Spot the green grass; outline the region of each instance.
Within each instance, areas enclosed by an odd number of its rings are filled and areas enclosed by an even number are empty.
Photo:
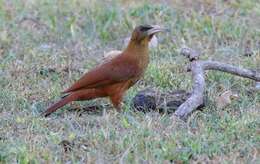
[[[0,163],[121,163],[175,163],[206,162],[229,163],[258,163],[260,159],[260,93],[248,93],[249,88],[255,86],[252,81],[219,72],[208,72],[206,93],[207,99],[206,107],[201,111],[194,112],[189,118],[187,122],[169,116],[156,113],[145,114],[132,111],[129,105],[132,97],[140,90],[148,86],[156,87],[162,90],[191,89],[191,82],[190,73],[186,73],[184,67],[187,62],[178,52],[183,45],[199,49],[203,54],[201,58],[221,61],[243,67],[255,69],[257,64],[256,56],[260,54],[259,40],[260,36],[260,21],[256,18],[260,17],[260,3],[256,0],[241,1],[235,0],[224,1],[220,0],[213,1],[201,0],[194,2],[190,1],[185,3],[180,0],[164,1],[134,1],[114,0],[105,2],[99,1],[70,0],[66,1],[46,0],[40,1],[0,0]],[[112,110],[105,110],[95,113],[79,113],[71,110],[75,105],[108,104],[107,100],[97,100],[85,102],[77,102],[67,106],[47,118],[39,117],[40,112],[44,111],[46,107],[59,98],[61,91],[69,86],[85,72],[101,61],[102,53],[115,49],[123,49],[123,39],[130,35],[133,28],[139,24],[158,24],[170,29],[170,33],[158,34],[160,43],[158,47],[150,50],[151,62],[147,71],[141,82],[129,90],[125,98],[124,112],[118,114]],[[239,99],[235,100],[222,110],[217,109],[215,99],[223,90],[235,90],[239,95]],[[245,45],[248,40],[252,42],[251,49],[254,53],[251,57],[243,56]],[[59,143],[65,140],[71,143],[71,151],[64,152],[64,147]]]

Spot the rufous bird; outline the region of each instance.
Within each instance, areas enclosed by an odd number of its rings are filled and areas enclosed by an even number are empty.
[[[56,110],[73,101],[78,101],[87,100],[104,97],[108,97],[113,105],[117,111],[121,111],[121,103],[124,95],[126,91],[138,81],[143,75],[148,65],[149,61],[149,57],[148,46],[149,42],[156,33],[161,32],[166,30],[157,25],[152,26],[150,25],[142,25],[136,27],[132,33],[131,39],[128,44],[124,51],[105,61],[104,63],[97,66],[93,69],[86,73],[77,81],[70,87],[61,93],[66,94],[61,100],[49,107],[46,111],[42,113],[43,116],[47,116],[56,111]]]

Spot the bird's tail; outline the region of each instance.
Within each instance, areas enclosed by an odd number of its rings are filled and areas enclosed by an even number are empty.
[[[103,90],[97,89],[84,89],[86,90],[81,90],[76,92],[70,93],[64,97],[59,101],[48,108],[45,112],[41,113],[41,115],[46,117],[57,110],[58,108],[62,107],[67,104],[73,101],[82,100],[88,100],[99,97],[105,97],[106,95],[106,94]]]
[[[69,94],[71,95],[67,95],[67,96],[62,98],[61,100],[50,106],[47,110],[42,113],[41,114],[41,115],[46,117],[50,115],[51,113],[55,112],[58,108],[62,107],[67,104],[71,102],[76,100],[78,98],[73,94]]]

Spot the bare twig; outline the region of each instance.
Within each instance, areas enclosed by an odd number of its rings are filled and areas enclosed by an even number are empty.
[[[229,73],[246,78],[247,78],[260,82],[260,76],[258,72],[257,74],[257,71],[241,68],[232,65],[214,61],[199,61],[198,58],[199,54],[198,56],[197,54],[195,59],[192,54],[194,54],[194,50],[187,48],[183,49],[182,48],[181,54],[185,56],[191,61],[189,69],[192,73],[193,85],[193,90],[191,96],[175,111],[175,115],[179,117],[184,118],[199,106],[203,103],[203,96],[205,88],[205,75],[204,77],[205,70],[216,70]]]

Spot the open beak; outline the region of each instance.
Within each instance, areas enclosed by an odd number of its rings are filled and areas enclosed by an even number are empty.
[[[155,34],[159,32],[165,32],[168,30],[157,25],[153,25],[152,28],[147,31],[147,35],[150,35],[148,36]]]

